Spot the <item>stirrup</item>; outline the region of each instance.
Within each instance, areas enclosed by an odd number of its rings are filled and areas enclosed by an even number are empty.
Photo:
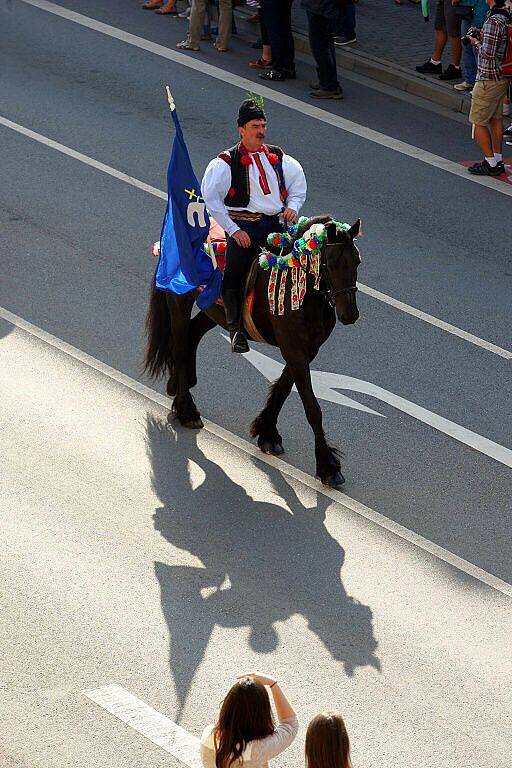
[[[246,335],[243,330],[238,330],[231,333],[231,347],[233,353],[246,353],[250,351]]]

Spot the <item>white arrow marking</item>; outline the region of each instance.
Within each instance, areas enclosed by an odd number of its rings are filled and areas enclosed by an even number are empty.
[[[335,373],[311,370],[311,375],[314,391],[318,398],[368,412],[375,415],[382,415],[363,406],[333,390],[340,389],[367,394],[399,410],[512,469],[512,454],[511,450],[463,427],[410,401],[367,381]],[[285,365],[251,349],[244,357],[270,381],[277,379]]]

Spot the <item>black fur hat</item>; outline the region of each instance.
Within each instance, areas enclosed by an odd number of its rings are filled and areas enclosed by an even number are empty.
[[[266,120],[266,116],[263,108],[256,103],[253,99],[247,99],[242,102],[239,110],[237,123],[239,127],[243,126],[252,120]]]

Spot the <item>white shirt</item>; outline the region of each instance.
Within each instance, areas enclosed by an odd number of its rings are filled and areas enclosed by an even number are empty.
[[[249,153],[253,161],[249,166],[250,200],[246,208],[237,208],[230,206],[230,211],[245,210],[250,212],[271,215],[279,214],[283,208],[276,171],[263,151],[258,153]],[[210,162],[205,171],[201,185],[201,192],[207,208],[211,215],[223,228],[231,236],[241,227],[230,218],[224,199],[231,186],[231,167],[222,159],[217,157]],[[287,192],[286,207],[293,209],[298,213],[306,199],[307,185],[303,169],[299,163],[289,155],[283,154],[282,164],[285,186]],[[260,183],[260,171],[254,156],[258,156],[266,176],[269,192],[265,194]]]

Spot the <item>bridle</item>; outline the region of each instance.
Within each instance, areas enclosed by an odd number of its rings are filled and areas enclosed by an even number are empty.
[[[357,285],[349,286],[335,291],[330,280],[327,265],[322,257],[320,265],[320,273],[326,285],[326,291],[321,291],[333,309],[335,306],[335,301],[338,296],[346,293],[351,294],[349,293],[355,294],[358,290]],[[325,249],[332,247],[339,247],[340,243],[327,243],[324,247]]]

